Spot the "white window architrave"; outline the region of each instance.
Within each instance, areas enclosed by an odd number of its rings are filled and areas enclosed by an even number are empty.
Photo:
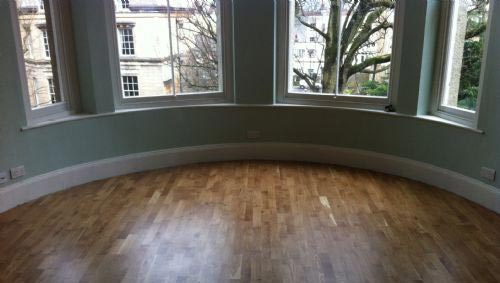
[[[395,1],[394,22],[391,67],[389,82],[388,97],[379,97],[359,95],[326,94],[310,93],[296,93],[289,90],[292,82],[293,74],[289,65],[291,61],[289,59],[292,49],[290,34],[290,26],[293,25],[293,19],[290,14],[294,4],[294,0],[277,0],[277,54],[276,58],[277,62],[276,87],[276,102],[286,104],[311,105],[369,109],[382,110],[387,106],[396,102],[397,84],[399,77],[401,50],[402,26],[402,12],[404,8],[404,1]]]
[[[109,43],[108,45],[111,58],[112,76],[114,80],[113,84],[115,88],[114,94],[115,108],[119,110],[121,109],[140,108],[149,108],[173,106],[231,103],[234,101],[233,92],[234,94],[233,83],[234,79],[233,66],[233,53],[232,48],[233,42],[232,33],[233,29],[232,18],[232,0],[217,0],[217,32],[219,36],[218,45],[219,60],[220,60],[218,72],[220,90],[207,92],[185,93],[174,95],[164,95],[140,97],[131,97],[127,98],[123,97],[122,81],[122,77],[120,69],[120,54],[121,50],[116,33],[117,24],[115,14],[116,5],[114,0],[106,0],[105,5],[106,25],[108,36]],[[170,5],[170,0],[165,1]]]
[[[481,72],[479,86],[479,91],[475,111],[448,106],[442,103],[443,97],[448,89],[447,83],[450,75],[449,67],[450,63],[449,50],[453,41],[455,31],[454,30],[455,26],[453,24],[456,18],[458,6],[456,3],[457,0],[447,0],[443,2],[443,11],[440,26],[440,34],[445,34],[441,38],[438,44],[438,48],[441,52],[438,53],[435,81],[434,94],[432,100],[431,111],[433,115],[468,127],[477,128],[482,94],[483,90],[483,80],[485,67],[488,54],[489,38],[492,18],[494,10],[498,1],[490,1],[489,12],[487,26],[485,33],[484,52],[482,56]]]
[[[51,77],[54,83],[54,87],[60,94],[62,101],[55,104],[39,108],[33,108],[31,107],[25,61],[22,50],[21,30],[19,23],[17,7],[16,1],[8,1],[11,14],[11,24],[13,29],[14,39],[16,46],[17,58],[19,69],[25,109],[27,126],[34,125],[48,121],[65,117],[79,111],[80,103],[74,61],[74,50],[72,38],[71,20],[69,10],[69,5],[68,1],[62,0],[39,0],[43,2],[43,11],[47,16],[47,29],[49,26],[52,30],[51,34],[53,43],[50,47],[50,52],[52,63],[53,72],[56,78]],[[45,55],[45,49],[42,50]]]

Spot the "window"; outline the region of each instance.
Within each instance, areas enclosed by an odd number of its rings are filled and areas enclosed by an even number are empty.
[[[305,55],[305,49],[296,49],[295,52],[295,56],[301,58],[303,58]]]
[[[394,60],[393,55],[393,47],[395,23],[396,1],[374,1],[366,0],[344,1],[333,1],[328,5],[323,5],[322,1],[310,0],[299,1],[289,0],[279,4],[287,7],[280,8],[279,23],[279,28],[284,38],[279,39],[279,74],[287,84],[278,86],[279,90],[279,99],[283,102],[293,102],[298,100],[302,103],[307,100],[319,103],[359,102],[365,104],[371,104],[386,105],[390,103],[389,88],[391,77],[391,64]],[[310,56],[306,59],[295,56],[290,56],[290,51],[306,47]],[[309,43],[289,39],[298,38],[309,38]],[[294,82],[294,76],[300,77],[300,83]],[[310,70],[314,70],[313,77]]]
[[[139,96],[139,90],[138,77],[136,76],[123,76],[122,79],[123,95],[126,97],[130,97]]]
[[[43,41],[43,45],[44,49],[45,57],[50,58],[50,51],[49,40],[48,31],[45,29],[43,29],[42,32]]]
[[[35,123],[57,116],[69,114],[70,106],[70,101],[75,101],[74,105],[76,110],[76,100],[74,100],[77,91],[72,91],[71,99],[65,95],[70,93],[69,89],[74,90],[74,75],[69,70],[73,62],[70,58],[72,51],[69,44],[67,45],[66,39],[72,37],[65,32],[71,29],[70,25],[71,19],[65,18],[69,15],[58,1],[51,2],[49,7],[49,0],[39,1],[29,1],[18,0],[9,2],[11,10],[18,23],[17,33],[15,39],[18,46],[19,57],[19,64],[22,71],[23,90],[28,124]],[[65,52],[60,51],[63,47]]]
[[[489,14],[489,0],[461,0],[451,2],[448,15],[448,21],[445,26],[447,30],[447,34],[444,51],[442,58],[443,65],[440,79],[443,83],[440,87],[436,112],[438,115],[442,114],[448,118],[456,118],[471,121],[476,117],[475,113],[479,100],[481,73],[482,69]]]
[[[182,1],[166,0],[164,1],[145,1],[141,5],[141,11],[127,10],[115,10],[114,17],[118,33],[118,57],[123,89],[119,97],[115,99],[119,107],[147,107],[147,105],[158,105],[158,101],[181,103],[183,101],[191,103],[195,101],[226,101],[227,95],[224,90],[230,80],[224,80],[226,74],[222,69],[231,71],[232,67],[230,63],[229,48],[224,48],[230,44],[231,25],[225,24],[230,14],[231,0],[190,0]],[[131,88],[130,80],[131,76],[122,74],[134,74],[135,88]],[[140,81],[140,92],[137,86]]]
[[[134,55],[135,53],[134,37],[132,28],[130,27],[119,27],[118,30],[119,30],[121,47],[121,54],[124,55]]]
[[[22,46],[26,76],[28,80],[27,84],[28,88],[30,105],[32,109],[38,109],[62,102],[62,99],[53,99],[49,92],[49,88],[44,86],[41,82],[48,81],[49,78],[55,78],[58,72],[52,67],[56,64],[55,59],[50,57],[50,50],[54,43],[51,32],[49,31],[50,27],[45,13],[39,13],[35,10],[31,9],[24,1],[18,1],[17,8],[18,18],[21,32]],[[32,39],[36,42],[35,46],[31,46]],[[62,96],[54,96],[59,98]]]
[[[129,8],[129,0],[121,0],[121,2],[122,8],[126,9],[124,8]]]
[[[41,103],[40,101],[39,92],[39,88],[38,81],[36,77],[32,77],[31,80],[33,96],[34,101],[31,103],[34,107],[38,107],[41,105],[48,102]]]
[[[313,49],[310,49],[308,50],[309,58],[315,58],[316,56],[317,50]]]
[[[48,81],[48,86],[49,94],[51,98],[51,103],[57,103],[57,98],[56,93],[55,86],[53,78],[49,78]]]

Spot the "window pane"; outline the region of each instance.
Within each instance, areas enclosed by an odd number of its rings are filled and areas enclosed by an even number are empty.
[[[337,23],[338,19],[338,7],[333,2],[332,7],[319,0],[291,0],[290,5],[290,53],[289,57],[290,79],[290,91],[295,92],[331,93],[335,92],[336,78],[337,52],[336,33],[334,30],[338,27]],[[332,38],[326,35],[331,34]],[[327,69],[332,71],[325,72]],[[327,61],[325,69],[325,60]]]
[[[289,0],[292,8],[290,27],[290,91],[297,92],[306,92],[330,94],[346,94],[378,96],[387,96],[388,91],[393,35],[394,9],[395,1],[350,0],[329,2],[318,0]]]
[[[18,0],[16,3],[21,35],[22,47],[23,56],[24,56],[30,103],[33,109],[44,107],[61,102],[62,98],[58,91],[55,72],[53,66],[55,66],[55,57],[50,55],[53,44],[52,34],[50,29],[50,25],[47,20],[46,10],[43,1],[28,1]]]
[[[346,95],[357,95],[380,96],[384,97],[388,95],[393,37],[394,13],[394,1],[385,1],[385,5],[381,5],[382,1],[360,0],[346,1],[342,13],[341,69],[339,79],[339,93]],[[364,11],[361,17],[355,17],[360,11]]]
[[[123,9],[122,1],[115,2],[119,53],[122,77],[132,73],[137,82],[136,87],[139,91],[130,96],[158,96],[197,92],[218,91],[220,88],[218,34],[216,0],[161,0],[155,1],[141,0],[127,2],[127,9]]]
[[[446,69],[446,84],[443,90],[442,104],[446,106],[472,111],[476,110],[484,47],[486,26],[488,20],[489,0],[462,0],[456,2],[452,14],[450,29],[450,40],[447,52],[448,59]]]
[[[183,0],[182,7],[186,10],[173,20],[172,30],[176,39],[174,48],[175,58],[176,85],[178,93],[185,93],[215,91],[220,90],[219,63],[219,50],[218,45],[219,41],[218,26],[218,9],[216,0]]]

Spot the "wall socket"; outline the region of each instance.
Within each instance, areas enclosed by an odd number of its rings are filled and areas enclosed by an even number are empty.
[[[247,138],[250,139],[259,139],[261,136],[261,131],[259,130],[247,130]]]
[[[7,172],[5,171],[1,172],[0,173],[0,184],[1,184],[5,183],[9,181],[9,177]]]
[[[481,174],[480,172],[481,177],[487,180],[491,181],[495,181],[496,175],[496,171],[494,169],[485,167],[482,167],[481,170]]]
[[[14,179],[19,178],[25,175],[26,174],[24,166],[19,166],[10,169],[11,178]]]

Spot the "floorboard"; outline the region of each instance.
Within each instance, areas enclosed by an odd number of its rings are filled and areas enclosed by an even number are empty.
[[[290,162],[242,161],[191,165],[122,176],[91,183],[45,197],[0,214],[0,282],[278,282],[500,282],[500,215],[450,193],[407,179],[346,167]]]

